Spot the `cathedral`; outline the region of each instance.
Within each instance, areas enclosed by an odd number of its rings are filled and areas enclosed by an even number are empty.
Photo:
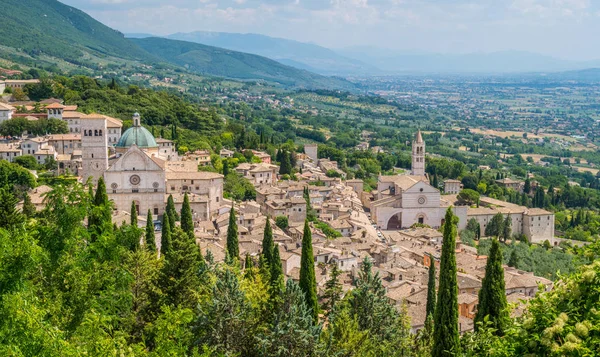
[[[459,217],[459,230],[465,227],[467,220],[467,206],[454,206],[454,202],[445,201],[439,190],[429,184],[429,180],[425,172],[425,144],[420,129],[412,143],[412,162],[411,173],[404,175],[380,176],[375,194],[375,200],[371,204],[372,218],[381,230],[395,230],[408,228],[415,224],[424,224],[437,229],[443,224],[445,213],[448,207],[453,206],[454,214]]]
[[[154,219],[158,219],[164,212],[168,196],[172,194],[177,210],[181,207],[185,193],[188,194],[195,222],[212,219],[222,203],[223,191],[223,175],[210,172],[199,172],[197,163],[191,160],[187,161],[180,158],[172,142],[164,139],[157,141],[149,131],[141,125],[141,117],[137,112],[133,117],[133,126],[122,134],[110,157],[106,136],[106,121],[86,120],[82,130],[83,179],[85,183],[90,178],[94,183],[102,176],[105,182],[109,199],[113,201],[115,210],[129,212],[133,202],[139,215],[144,216],[150,211]]]

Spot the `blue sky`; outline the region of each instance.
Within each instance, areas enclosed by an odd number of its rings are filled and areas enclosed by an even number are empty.
[[[332,48],[359,46],[372,46],[401,50],[449,53],[488,52],[508,50],[521,50],[545,54],[560,58],[578,60],[600,59],[600,0],[345,0],[60,0],[65,3],[81,9],[109,26],[124,32],[142,32],[163,35],[179,32],[203,31],[250,32],[314,43]]]

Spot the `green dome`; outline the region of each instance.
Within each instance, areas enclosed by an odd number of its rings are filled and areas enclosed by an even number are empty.
[[[134,144],[141,148],[153,148],[158,146],[152,134],[145,128],[141,126],[134,126],[125,131],[125,132],[121,137],[116,147],[130,147]]]

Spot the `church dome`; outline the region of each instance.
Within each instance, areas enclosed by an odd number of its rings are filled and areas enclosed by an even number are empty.
[[[135,144],[137,146],[141,148],[154,148],[158,146],[154,137],[148,130],[140,125],[140,119],[139,114],[135,113],[133,121],[134,125],[126,131],[121,137],[119,141],[116,146],[122,148],[130,147]]]

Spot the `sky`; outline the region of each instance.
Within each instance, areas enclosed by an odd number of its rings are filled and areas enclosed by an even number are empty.
[[[576,60],[600,59],[600,0],[59,0],[65,3],[83,10],[101,22],[124,33],[147,33],[165,35],[177,32],[208,31],[255,33],[313,43],[331,48],[358,47],[367,46],[414,52],[455,53],[490,52],[512,50],[535,52],[563,59]]]

